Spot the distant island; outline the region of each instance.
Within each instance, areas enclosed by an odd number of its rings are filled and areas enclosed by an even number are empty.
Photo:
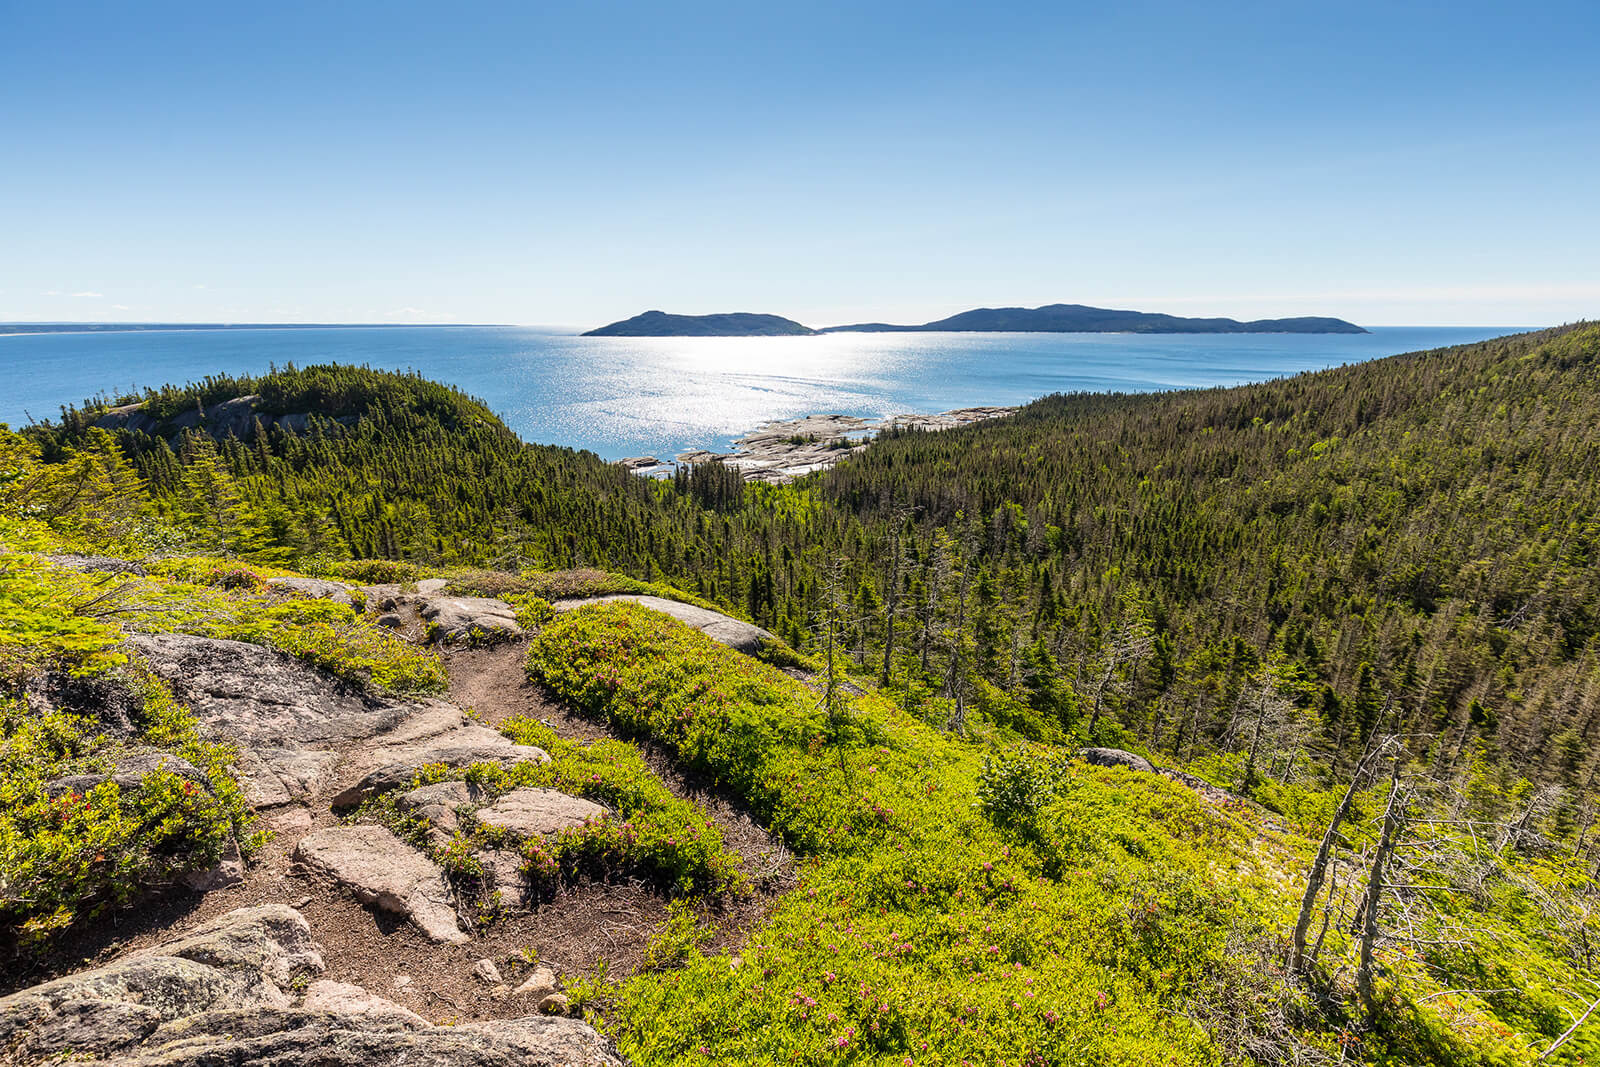
[[[1034,308],[981,308],[920,325],[865,323],[813,329],[778,315],[743,313],[677,315],[654,310],[586,332],[582,336],[611,337],[673,336],[677,337],[809,335],[839,332],[1063,332],[1190,333],[1204,334],[1255,333],[1356,334],[1369,332],[1343,319],[1328,317],[1302,317],[1241,321],[1229,318],[1191,318],[1154,313],[1096,308],[1077,304],[1055,304]]]
[[[581,336],[614,337],[675,336],[682,337],[756,336],[812,335],[819,332],[794,321],[777,315],[749,313],[732,313],[701,315],[678,315],[653,310],[586,332]]]
[[[1357,334],[1369,331],[1344,320],[1328,317],[1304,317],[1242,321],[1229,318],[1189,318],[1156,313],[1106,309],[1073,304],[1054,304],[1033,308],[981,308],[920,325],[899,325],[868,323],[829,327],[818,332],[1120,332],[1143,333],[1330,333]]]

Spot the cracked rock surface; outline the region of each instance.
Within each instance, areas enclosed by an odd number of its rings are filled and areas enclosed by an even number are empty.
[[[328,981],[312,981],[302,995],[294,989],[303,976],[322,972],[325,963],[302,915],[283,904],[271,904],[231,911],[181,937],[126,957],[106,967],[85,971],[0,998],[0,1061],[26,1065],[64,1062],[135,1067],[240,1067],[263,1063],[281,1067],[364,1067],[369,1064],[412,1064],[424,1067],[623,1067],[609,1042],[584,1022],[562,1017],[536,1016],[436,1027],[409,1010],[355,985]]]
[[[318,830],[300,839],[294,852],[295,861],[342,884],[364,905],[405,916],[434,941],[461,945],[471,939],[459,928],[453,897],[438,867],[387,829],[376,825],[344,825]]]

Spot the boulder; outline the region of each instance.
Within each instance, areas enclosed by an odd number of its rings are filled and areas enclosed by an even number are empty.
[[[347,825],[323,829],[309,834],[296,845],[293,858],[301,864],[346,886],[362,904],[407,917],[433,941],[460,944],[470,940],[458,927],[453,898],[438,868],[386,828],[370,825]]]
[[[538,1001],[558,990],[558,980],[555,971],[547,965],[542,964],[535,967],[533,971],[512,991],[513,995],[524,995],[532,997]]]
[[[443,578],[429,578],[420,580],[415,583],[418,594],[424,596],[431,596],[439,594],[448,584],[448,580]]]
[[[430,839],[435,846],[444,847],[459,828],[460,821],[456,810],[459,806],[471,803],[479,796],[479,791],[468,783],[461,781],[445,781],[413,789],[398,797],[396,803],[402,810],[413,811],[428,821]]]
[[[244,881],[246,871],[243,857],[236,841],[230,839],[220,861],[209,869],[193,871],[183,877],[183,883],[195,892],[208,893],[240,884]]]
[[[494,598],[435,595],[425,598],[419,611],[434,639],[449,643],[467,641],[499,641],[515,639],[523,635],[522,628],[516,619],[515,610],[505,602]]]
[[[503,849],[491,849],[476,854],[489,882],[488,889],[501,893],[501,903],[506,906],[519,906],[526,902],[527,890],[527,879],[522,870],[523,858],[517,852]]]
[[[1134,753],[1119,749],[1093,747],[1080,750],[1078,756],[1091,765],[1106,767],[1123,767],[1131,770],[1153,773],[1157,770],[1147,759]]]
[[[502,984],[503,979],[498,968],[491,959],[484,958],[477,961],[473,968],[474,977],[490,986]]]
[[[26,1066],[67,1062],[122,1067],[241,1067],[266,1063],[278,1067],[365,1067],[370,1064],[416,1064],[420,1067],[623,1067],[610,1043],[585,1023],[556,1015],[436,1027],[408,1009],[349,984],[313,981],[301,1003],[289,990],[296,975],[323,970],[323,961],[302,917],[280,904],[234,911],[166,944],[130,955],[110,965],[63,978],[0,999],[0,1060]]]
[[[583,827],[589,820],[608,815],[608,809],[591,801],[546,788],[521,788],[509,792],[490,805],[476,811],[476,817],[481,823],[525,837],[554,835],[565,829]]]
[[[617,594],[588,598],[559,600],[552,605],[557,611],[565,611],[596,603],[627,601],[664,613],[700,631],[719,643],[749,655],[754,655],[765,641],[774,640],[773,635],[762,628],[721,613],[676,601],[648,595]]]
[[[302,577],[285,576],[266,579],[265,584],[271,589],[310,598],[328,599],[341,604],[353,606],[354,602],[349,587],[343,583],[330,580]]]

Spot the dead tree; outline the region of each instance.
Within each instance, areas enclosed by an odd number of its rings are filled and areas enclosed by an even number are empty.
[[[1088,739],[1092,742],[1106,695],[1113,690],[1124,691],[1129,687],[1129,675],[1150,653],[1154,646],[1154,634],[1148,622],[1140,617],[1123,626],[1102,649],[1098,662],[1090,717],[1087,726]]]
[[[901,603],[901,584],[905,561],[905,545],[903,528],[913,512],[912,508],[903,505],[894,509],[888,517],[889,549],[885,563],[884,642],[880,687],[887,690],[891,682],[896,633],[896,622],[905,609]]]
[[[1375,1012],[1376,1004],[1373,983],[1373,950],[1381,934],[1379,912],[1385,887],[1386,868],[1400,832],[1404,824],[1408,797],[1401,779],[1403,748],[1394,755],[1389,792],[1378,843],[1374,851],[1361,911],[1358,964],[1355,975],[1355,983],[1364,1014],[1370,1019]]]
[[[1292,936],[1289,968],[1296,973],[1305,973],[1311,962],[1306,953],[1306,942],[1317,899],[1321,891],[1336,842],[1340,826],[1349,813],[1369,766],[1384,754],[1395,742],[1393,738],[1387,738],[1364,755],[1356,768],[1346,791],[1336,808],[1322,838],[1310,871]]]

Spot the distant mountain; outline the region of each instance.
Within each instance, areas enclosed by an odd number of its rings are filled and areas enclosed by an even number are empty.
[[[1033,308],[980,308],[921,325],[897,325],[870,323],[829,327],[817,332],[906,332],[935,331],[1020,332],[1236,333],[1366,333],[1364,329],[1341,319],[1326,317],[1305,317],[1240,321],[1228,318],[1189,318],[1160,314],[1097,308],[1072,304],[1056,304]]]
[[[586,332],[581,336],[620,337],[665,336],[702,337],[719,336],[757,336],[810,335],[819,332],[792,320],[775,315],[748,313],[728,313],[693,316],[671,314],[653,310]]]

